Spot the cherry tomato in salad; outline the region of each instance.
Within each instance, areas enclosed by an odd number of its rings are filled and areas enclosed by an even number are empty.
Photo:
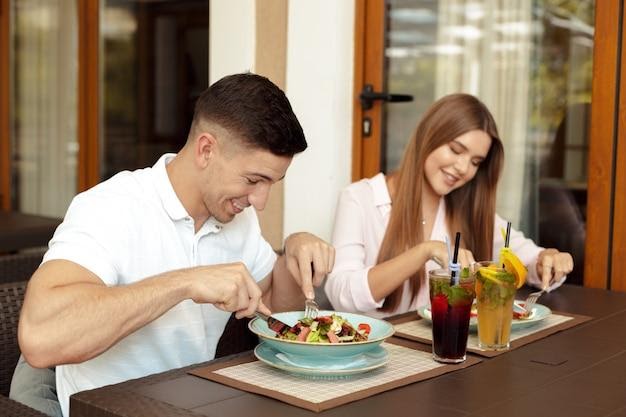
[[[371,331],[371,327],[369,324],[365,323],[360,323],[358,326],[358,330],[361,331],[363,331],[368,336]]]

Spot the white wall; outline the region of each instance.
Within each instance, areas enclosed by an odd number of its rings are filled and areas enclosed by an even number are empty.
[[[288,6],[286,93],[303,127],[309,146],[305,152],[295,157],[285,179],[284,236],[303,230],[311,232],[330,241],[336,204],[339,193],[350,181],[351,167],[353,69],[354,43],[354,1],[322,0],[318,1],[290,0]],[[271,45],[255,45],[255,0],[227,1],[211,1],[210,20],[210,83],[225,75],[254,69],[255,47],[271,47]]]
[[[287,63],[286,92],[303,127],[309,146],[305,152],[295,157],[285,179],[285,202],[284,235],[303,230],[312,232],[325,239],[330,240],[338,194],[350,182],[351,170],[352,115],[354,38],[354,3],[350,1],[321,0],[313,2],[305,0],[290,0],[288,20]]]
[[[220,0],[210,2],[209,43],[209,83],[211,84],[227,75],[249,71],[254,71],[255,49],[255,0],[242,0],[230,1]]]

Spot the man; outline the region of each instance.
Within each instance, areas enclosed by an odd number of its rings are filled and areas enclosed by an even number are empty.
[[[222,78],[199,97],[187,142],[178,154],[164,154],[152,168],[122,173],[75,197],[40,266],[30,281],[21,315],[18,336],[23,355],[32,366],[40,368],[56,366],[57,389],[63,415],[69,416],[69,397],[73,393],[211,359],[231,311],[239,318],[260,311],[302,309],[306,297],[313,298],[313,286],[319,286],[334,264],[334,249],[309,233],[296,233],[285,239],[285,255],[277,257],[260,233],[255,211],[264,209],[271,186],[283,178],[294,155],[307,147],[303,132],[284,93],[264,77],[252,74],[239,74]]]

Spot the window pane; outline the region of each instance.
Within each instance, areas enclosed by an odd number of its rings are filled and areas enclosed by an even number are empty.
[[[76,191],[78,142],[77,137],[77,28],[76,4],[74,0],[51,0],[44,2],[32,0],[16,0],[12,3],[11,66],[12,85],[11,100],[12,125],[11,129],[12,207],[20,212],[58,217],[62,217]]]
[[[386,51],[386,89],[392,92],[414,94],[415,104],[385,104],[386,114],[382,168],[390,171],[397,167],[405,145],[423,112],[436,99],[453,92],[464,92],[476,95],[487,104],[496,119],[505,146],[506,162],[498,194],[498,212],[541,245],[571,252],[575,260],[575,271],[570,276],[570,282],[582,283],[584,253],[589,111],[591,84],[595,2],[591,0],[552,1],[548,0],[510,0],[503,2],[488,0],[388,0]]]
[[[105,179],[124,169],[135,169],[153,165],[162,153],[178,151],[185,142],[192,117],[195,101],[201,92],[208,87],[208,0],[176,0],[154,2],[119,0],[107,0],[102,2],[101,36],[102,40],[102,128],[101,177]]]

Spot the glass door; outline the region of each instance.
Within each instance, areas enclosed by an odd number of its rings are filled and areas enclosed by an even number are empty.
[[[157,2],[134,0],[101,0],[101,82],[102,134],[99,164],[101,181],[120,171],[152,166],[162,153],[177,152],[185,143],[197,97],[208,87],[209,3],[205,0],[165,0]]]
[[[135,169],[153,165],[163,152],[176,152],[185,143],[196,99],[208,85],[209,3],[205,0],[163,0],[158,2],[138,0],[48,0],[0,0],[0,172],[0,209],[61,218],[75,194],[125,169]]]
[[[9,172],[11,192],[10,207],[17,211],[54,217],[62,217],[71,199],[76,194],[78,152],[77,129],[77,80],[78,76],[77,53],[77,38],[78,26],[76,4],[74,0],[52,0],[44,2],[28,0],[15,0],[10,3],[10,50],[9,133],[10,137],[9,156]]]
[[[405,104],[382,104],[378,161],[378,170],[386,172],[396,169],[407,141],[425,109],[434,101],[448,93],[463,92],[475,95],[485,102],[494,114],[505,146],[506,162],[498,193],[498,213],[541,245],[571,252],[575,260],[575,268],[568,282],[582,284],[583,280],[587,190],[587,172],[594,35],[594,1],[511,0],[506,2],[450,0],[386,0],[384,8],[380,89],[384,91],[413,95],[416,101]],[[377,172],[362,172],[360,176],[371,176]]]

